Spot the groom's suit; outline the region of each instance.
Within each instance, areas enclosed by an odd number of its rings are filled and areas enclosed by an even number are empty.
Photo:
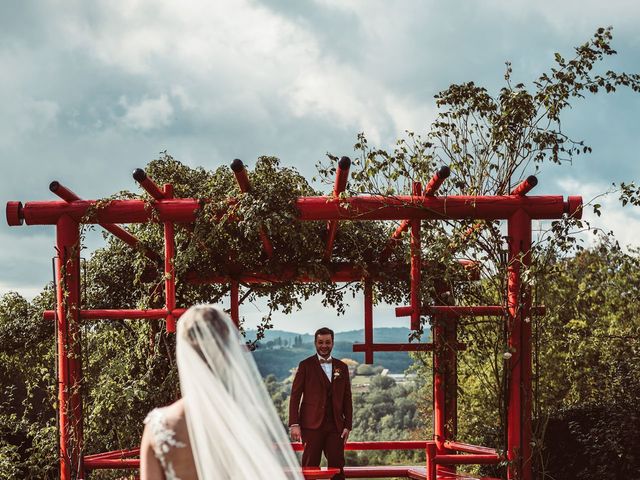
[[[293,382],[289,408],[289,425],[300,425],[302,432],[302,439],[305,444],[301,466],[319,466],[323,450],[327,458],[329,467],[344,468],[344,442],[341,436],[344,428],[352,430],[352,399],[348,365],[338,360],[332,358],[331,380],[329,380],[319,361],[318,355],[314,355],[300,362]],[[344,479],[343,473],[334,477],[335,480]]]

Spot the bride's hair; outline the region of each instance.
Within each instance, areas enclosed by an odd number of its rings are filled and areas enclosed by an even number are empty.
[[[218,308],[211,305],[197,305],[189,309],[180,319],[177,330],[178,334],[192,346],[200,355],[204,355],[200,348],[200,340],[204,337],[208,337],[219,338],[220,341],[225,342],[229,341],[231,335],[230,328],[230,320],[226,314]]]

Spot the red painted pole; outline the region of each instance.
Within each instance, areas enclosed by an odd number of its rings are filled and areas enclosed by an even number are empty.
[[[165,194],[151,179],[147,177],[146,172],[142,169],[139,168],[133,171],[133,178],[156,200],[161,200],[165,198]]]
[[[230,299],[230,306],[231,318],[237,328],[239,325],[239,284],[236,280],[231,282]]]
[[[434,315],[436,335],[438,342],[434,351],[433,364],[434,376],[434,415],[439,416],[439,422],[434,422],[435,438],[438,456],[450,453],[445,444],[447,440],[456,438],[457,430],[457,316],[447,314],[447,310],[443,310],[440,314]],[[437,278],[435,284],[436,302],[444,306],[453,303],[453,298],[446,284],[442,278]],[[439,466],[437,470],[440,475],[453,475],[456,471],[455,466]],[[435,399],[439,402],[440,411],[436,408]],[[435,430],[436,424],[440,430]]]
[[[166,324],[167,332],[172,333],[176,331],[176,320],[172,312],[176,308],[175,285],[176,281],[175,276],[175,229],[174,224],[170,221],[164,221],[164,228],[165,253],[164,264],[165,286],[165,306],[168,313],[166,317]],[[173,186],[165,183],[163,197],[169,199],[173,198]]]
[[[403,220],[394,232],[380,255],[380,262],[385,262],[390,256],[393,250],[403,235],[410,228],[410,220]],[[444,165],[430,180],[422,195],[425,196],[434,196],[437,191],[444,181],[450,174],[450,168]]]
[[[538,181],[536,177],[532,175],[523,181],[517,186],[512,190],[511,195],[522,196],[526,195],[529,192],[537,185]]]
[[[421,302],[420,298],[421,276],[421,246],[420,233],[421,223],[419,219],[411,219],[411,240],[410,244],[411,262],[411,280],[410,303],[412,308],[411,321],[411,329],[416,330],[420,329],[420,318]],[[422,185],[419,182],[415,182],[412,186],[413,198],[421,196]]]
[[[364,280],[364,324],[365,346],[369,347],[373,345],[373,288],[372,281],[369,277]],[[372,349],[368,348],[365,351],[365,364],[373,364],[374,360],[374,354]]]
[[[522,285],[522,272],[530,267],[531,259],[531,217],[523,210],[519,210],[510,217],[508,223],[509,251],[508,276],[508,305],[509,311],[508,344],[511,357],[505,362],[509,372],[509,389],[507,403],[507,457],[509,461],[508,476],[510,480],[532,480],[531,449],[532,428],[531,423],[532,392],[531,381],[531,345],[530,298],[527,287]]]
[[[423,194],[425,196],[433,196],[441,186],[445,179],[449,177],[450,173],[450,169],[448,166],[444,166],[439,169],[437,173],[433,175],[426,187]]]
[[[339,202],[339,195],[345,191],[348,178],[351,161],[349,157],[343,156],[338,163],[338,167],[336,171],[336,177],[332,196],[335,202]],[[327,242],[322,261],[327,262],[330,260],[332,252],[338,225],[337,220],[330,220],[327,225]]]
[[[57,328],[58,336],[57,342],[58,358],[58,402],[60,456],[59,460],[60,480],[66,480],[83,477],[82,453],[83,437],[81,385],[80,342],[80,334],[78,316],[80,297],[80,239],[78,223],[65,214],[57,221],[56,236],[56,247],[58,254],[56,265]]]
[[[246,193],[251,192],[251,186],[246,169],[243,163],[240,159],[234,159],[231,165],[231,169],[233,172],[241,192]],[[268,257],[273,257],[273,246],[262,225],[259,230],[259,234],[264,250]]]
[[[123,309],[109,309],[79,310],[79,318],[82,320],[98,320],[102,319],[109,320],[140,319],[147,319],[151,320],[166,319],[167,315],[171,314],[176,320],[187,310],[183,308],[177,308],[170,312],[165,309],[149,309],[145,310]],[[45,320],[53,320],[55,317],[55,312],[52,310],[47,310],[42,313]]]
[[[435,442],[428,442],[426,446],[426,480],[437,480],[436,465],[436,455],[437,455]]]
[[[117,225],[109,223],[100,223],[99,225],[106,230],[133,248],[138,249],[149,259],[156,263],[160,263],[163,259],[157,253],[151,250],[140,242],[138,239],[123,228]],[[76,194],[56,181],[52,181],[49,186],[50,191],[54,193],[67,202],[77,201],[82,200]]]

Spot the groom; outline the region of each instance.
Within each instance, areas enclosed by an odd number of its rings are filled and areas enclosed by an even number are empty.
[[[344,447],[352,427],[352,399],[348,368],[346,364],[331,357],[334,340],[334,332],[327,327],[316,330],[315,337],[316,354],[300,362],[292,387],[289,409],[289,422],[292,441],[303,441],[304,445],[302,460],[302,467],[319,467],[322,453],[326,456],[329,467],[341,468],[341,472],[333,477],[333,480],[343,480],[345,476],[342,470],[345,464],[344,455]]]

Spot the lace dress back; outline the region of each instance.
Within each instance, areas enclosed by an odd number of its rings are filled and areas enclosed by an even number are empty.
[[[148,427],[152,435],[152,445],[155,456],[161,464],[166,480],[198,480],[196,469],[190,445],[184,412],[177,412],[171,407],[153,409],[146,417],[144,422]]]

